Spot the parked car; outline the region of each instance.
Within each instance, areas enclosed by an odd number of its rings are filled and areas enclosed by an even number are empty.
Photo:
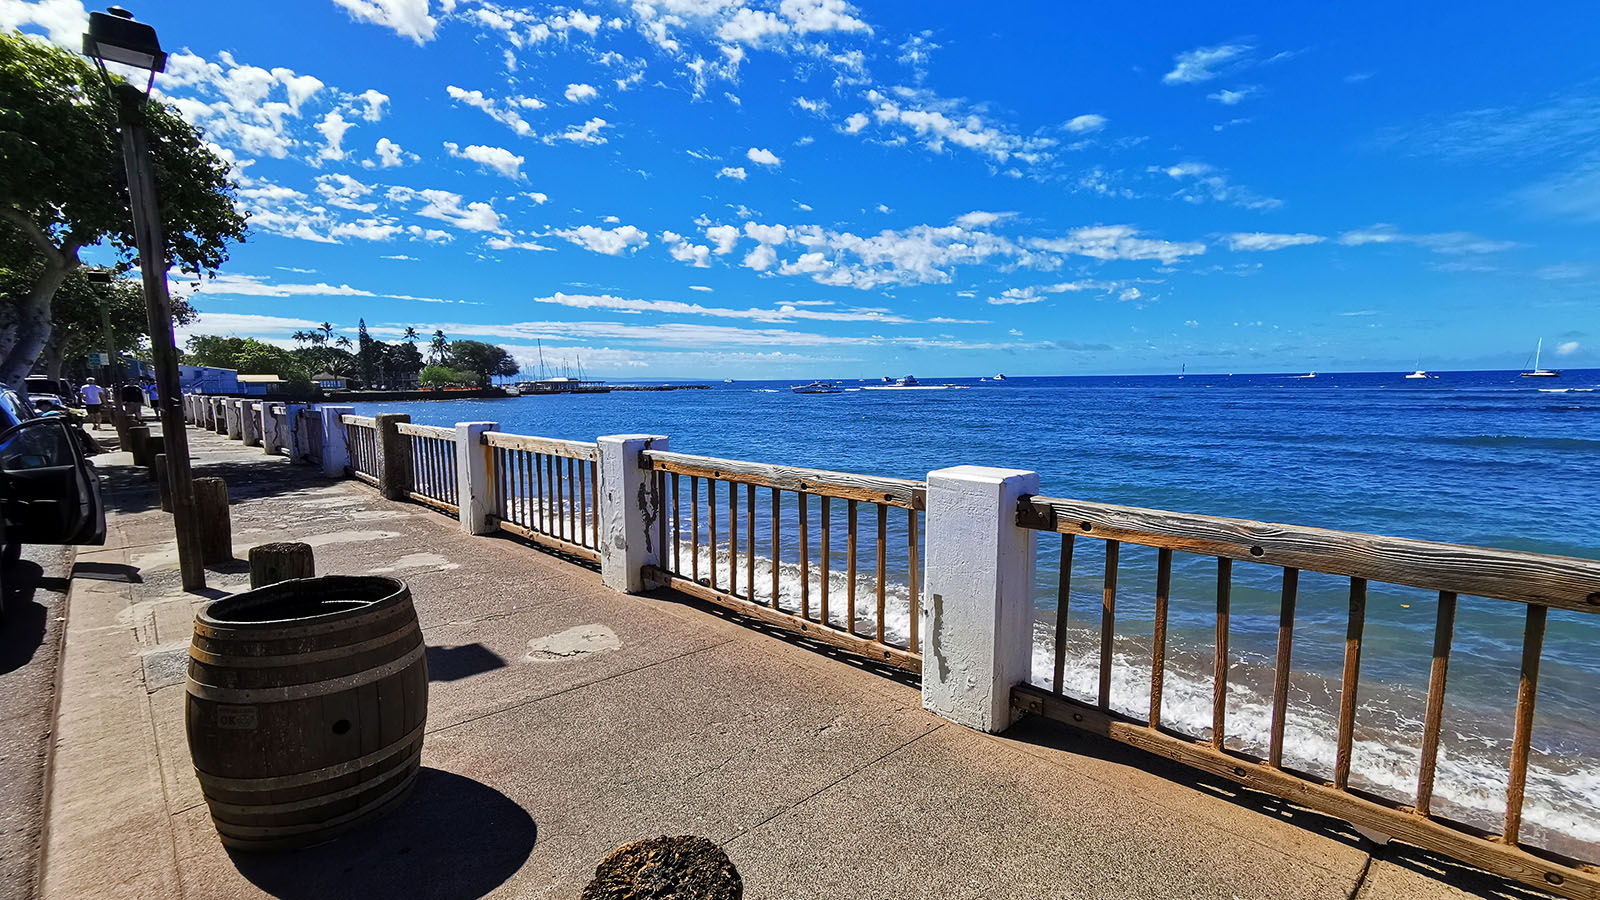
[[[11,389],[0,389],[0,563],[8,567],[19,559],[22,543],[103,545],[107,526],[97,473],[74,431],[76,427],[65,415],[40,415]],[[4,592],[0,589],[0,615],[3,615]]]
[[[35,410],[42,413],[49,409],[59,409],[66,410],[79,405],[76,395],[69,384],[63,380],[50,378],[43,376],[28,376],[25,381],[28,400]]]

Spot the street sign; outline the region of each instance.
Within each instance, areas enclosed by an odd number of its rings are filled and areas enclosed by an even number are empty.
[[[88,365],[94,367],[105,367],[110,364],[109,355],[105,353],[96,353],[92,352],[88,354]]]

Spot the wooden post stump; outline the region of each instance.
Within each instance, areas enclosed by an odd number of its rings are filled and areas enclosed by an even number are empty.
[[[163,512],[172,512],[172,502],[167,463],[167,457],[165,453],[157,453],[154,458],[154,464],[152,468],[152,472],[157,482],[160,499],[160,507]]]
[[[296,542],[275,542],[254,546],[248,553],[250,569],[250,586],[252,590],[285,580],[315,577],[313,548],[309,544]]]
[[[134,464],[140,466],[150,466],[153,462],[151,457],[149,444],[150,430],[148,426],[138,425],[131,425],[126,430],[126,449],[132,454]]]
[[[224,479],[214,477],[194,478],[193,485],[196,520],[201,537],[203,562],[207,564],[223,563],[232,560],[231,527],[227,485]]]
[[[662,837],[630,843],[615,851],[597,866],[595,876],[582,893],[582,900],[627,900],[646,897],[680,897],[701,900],[741,900],[743,893],[742,879],[725,853],[714,842],[702,837],[686,835],[674,837]]]

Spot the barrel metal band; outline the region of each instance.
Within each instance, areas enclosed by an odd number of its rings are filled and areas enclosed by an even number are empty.
[[[262,668],[295,666],[342,658],[370,651],[416,635],[415,631],[408,629],[397,629],[379,637],[358,643],[328,648],[323,650],[274,655],[254,656],[219,655],[190,646],[189,653],[190,658],[205,665],[233,668]]]
[[[204,700],[233,705],[282,702],[306,699],[344,691],[376,682],[401,671],[424,656],[426,648],[425,643],[420,642],[415,648],[402,657],[385,664],[351,675],[319,682],[273,688],[243,689],[222,688],[196,682],[192,676],[187,680],[187,691],[190,695]]]
[[[418,773],[414,770],[408,776],[401,778],[398,784],[376,799],[349,813],[316,823],[282,826],[245,826],[213,819],[221,836],[244,842],[254,839],[267,840],[330,830],[344,823],[361,818],[382,807],[413,787]]]
[[[226,623],[208,623],[197,618],[194,624],[194,632],[209,638],[236,640],[264,640],[320,636],[378,623],[392,617],[403,617],[413,606],[407,602],[398,602],[391,606],[374,610],[364,610],[358,615],[325,622],[301,622],[278,628],[259,628],[252,625],[233,627]]]
[[[293,812],[320,807],[371,790],[374,784],[392,776],[398,770],[417,763],[420,759],[421,744],[416,744],[407,752],[398,755],[396,763],[385,768],[360,783],[348,788],[295,801],[275,804],[234,804],[208,798],[207,803],[214,817],[222,818],[219,814],[255,816]]]
[[[357,758],[310,771],[285,775],[251,778],[246,778],[212,775],[197,769],[196,774],[202,786],[231,791],[268,791],[301,787],[350,774],[403,749],[415,741],[420,740],[426,725],[424,721],[402,738],[376,751]]]

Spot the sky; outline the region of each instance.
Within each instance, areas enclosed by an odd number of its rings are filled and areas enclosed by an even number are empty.
[[[479,0],[281,0],[272,4],[152,1],[125,4],[156,28],[171,59],[155,86],[232,162],[251,229],[217,277],[200,285],[172,276],[202,314],[186,332],[251,336],[291,346],[289,334],[326,320],[352,336],[359,318],[382,340],[408,327],[502,344],[524,365],[622,380],[1087,374],[1521,368],[1542,339],[1546,367],[1600,366],[1600,18],[1587,2],[1283,4],[849,3],[844,0],[611,0],[534,6]],[[80,0],[0,0],[0,23],[76,48],[87,17]]]

